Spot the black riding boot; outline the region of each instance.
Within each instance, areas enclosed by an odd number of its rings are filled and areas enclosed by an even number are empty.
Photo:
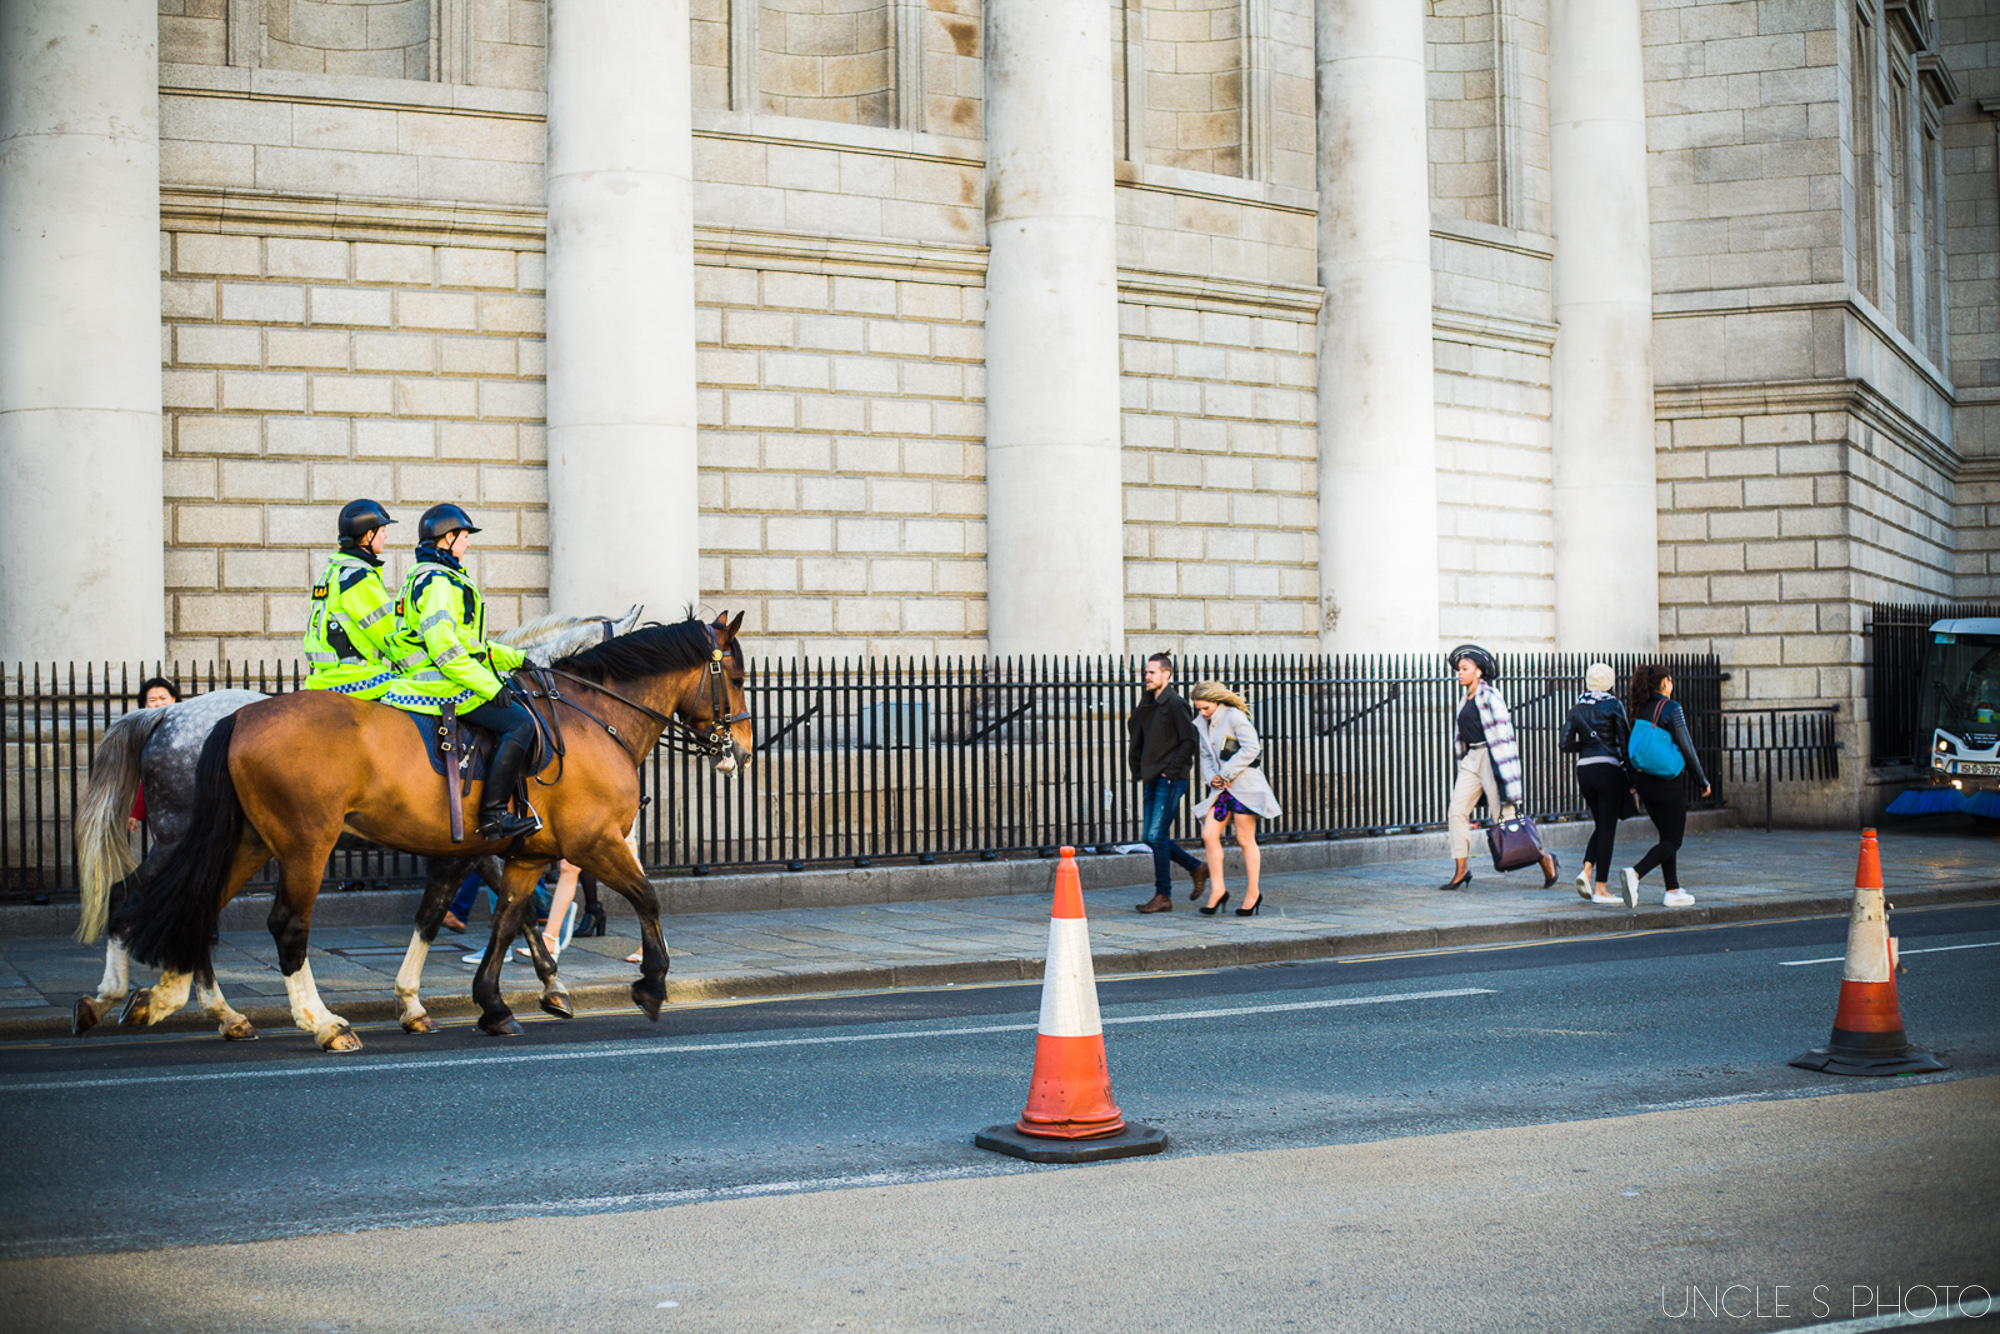
[[[487,772],[479,812],[479,834],[494,839],[509,839],[534,833],[542,827],[539,819],[531,815],[515,815],[510,808],[510,800],[529,755],[528,746],[510,736],[503,736],[497,741]]]

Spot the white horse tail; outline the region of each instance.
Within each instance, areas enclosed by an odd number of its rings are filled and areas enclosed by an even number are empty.
[[[82,912],[75,937],[86,944],[100,938],[106,927],[110,888],[135,870],[139,863],[132,850],[128,822],[140,779],[140,764],[145,745],[168,714],[166,709],[142,709],[127,714],[112,723],[94,758],[89,783],[76,814],[74,829],[80,875]]]

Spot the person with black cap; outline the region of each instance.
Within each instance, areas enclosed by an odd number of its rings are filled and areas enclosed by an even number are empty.
[[[1500,674],[1496,658],[1481,647],[1465,643],[1449,654],[1465,696],[1455,712],[1454,740],[1457,765],[1448,816],[1448,834],[1455,865],[1454,877],[1439,889],[1460,891],[1470,883],[1471,815],[1483,794],[1490,814],[1497,811],[1499,820],[1512,819],[1523,792],[1523,774],[1515,734],[1504,698],[1493,684]],[[1554,884],[1560,863],[1553,853],[1544,852],[1541,863],[1545,876],[1544,888]]]
[[[339,548],[312,589],[312,610],[304,639],[304,653],[310,672],[302,688],[330,690],[362,699],[380,699],[398,676],[391,651],[394,599],[381,576],[387,526],[396,523],[380,503],[360,498],[343,507],[338,519]]]
[[[458,505],[440,504],[426,511],[420,521],[416,561],[404,581],[395,638],[399,675],[383,701],[407,711],[438,715],[449,705],[463,721],[495,733],[496,742],[485,780],[478,818],[478,833],[491,839],[508,839],[533,833],[542,826],[538,818],[513,814],[509,801],[532,749],[536,730],[532,715],[503,682],[525,659],[516,648],[486,639],[483,599],[462,565],[472,535],[480,531]]]

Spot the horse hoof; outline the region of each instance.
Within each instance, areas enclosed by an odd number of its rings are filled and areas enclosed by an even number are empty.
[[[427,1014],[421,1014],[402,1020],[402,1027],[404,1032],[412,1034],[434,1034],[439,1032],[438,1024]]]
[[[260,1035],[254,1025],[245,1017],[240,1017],[221,1029],[221,1035],[228,1041],[241,1041],[256,1040]]]
[[[149,1009],[150,989],[141,989],[133,992],[119,1012],[118,1019],[119,1026],[145,1026],[150,1022]]]
[[[507,1013],[496,1016],[482,1017],[478,1024],[481,1030],[491,1036],[519,1036],[522,1032],[521,1026]]]
[[[540,998],[540,1008],[545,1012],[556,1017],[567,1020],[574,1017],[573,1008],[567,995],[563,993],[547,993]]]
[[[72,1036],[82,1037],[99,1022],[100,1017],[94,1002],[94,997],[78,997],[72,1009]]]
[[[331,1033],[321,1044],[323,1050],[330,1053],[344,1053],[360,1050],[363,1045],[361,1040],[350,1028],[342,1026]]]
[[[644,989],[642,982],[633,984],[631,991],[633,1001],[646,1015],[650,1020],[657,1022],[664,999],[664,995],[656,995]]]

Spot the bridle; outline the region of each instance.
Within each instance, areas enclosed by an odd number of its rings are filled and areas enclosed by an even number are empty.
[[[550,700],[550,721],[548,725],[559,767],[556,781],[560,781],[565,752],[555,720],[555,704],[562,701],[594,722],[631,755],[617,727],[556,688],[551,678],[560,677],[619,703],[662,725],[658,745],[678,752],[720,758],[733,752],[732,725],[752,718],[751,712],[728,713],[726,663],[729,653],[721,647],[714,626],[703,625],[710,644],[710,657],[705,670],[710,707],[710,720],[700,728],[685,722],[676,714],[662,713],[602,683],[553,667],[534,668],[531,675],[544,678],[532,695]],[[611,639],[611,622],[604,620],[605,640]],[[644,755],[632,757],[636,768]]]

